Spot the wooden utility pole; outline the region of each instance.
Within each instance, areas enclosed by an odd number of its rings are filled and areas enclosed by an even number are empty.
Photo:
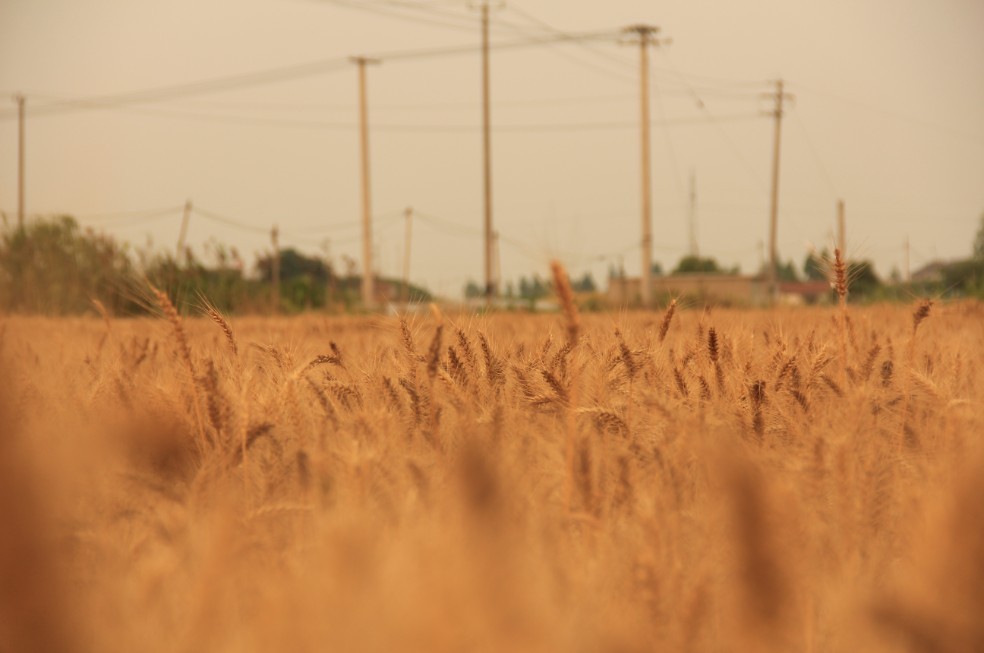
[[[180,261],[185,245],[187,231],[192,210],[192,203],[190,199],[186,201],[184,207],[182,221],[180,229],[176,252],[176,260]]]
[[[495,283],[493,277],[493,267],[492,188],[490,114],[490,74],[489,51],[489,13],[490,9],[488,0],[483,0],[480,6],[481,16],[482,78],[482,86],[483,154],[484,221],[484,250],[485,295],[487,305],[491,303],[492,299],[496,293]]]
[[[403,270],[403,301],[409,304],[410,292],[410,263],[411,249],[412,219],[413,211],[411,207],[405,208],[405,234]]]
[[[271,237],[273,252],[271,263],[272,293],[272,312],[278,315],[280,308],[280,285],[281,269],[280,271],[281,260],[279,242],[279,235],[278,226],[273,226],[271,233]]]
[[[689,222],[690,244],[690,255],[694,257],[699,257],[699,251],[697,235],[697,202],[695,172],[692,169],[690,177],[689,208]]]
[[[371,193],[370,188],[369,141],[368,124],[368,115],[366,81],[366,65],[379,63],[379,60],[362,57],[352,57],[352,61],[358,65],[360,128],[361,169],[363,240],[363,271],[361,283],[361,293],[363,308],[370,309],[374,304],[374,281],[372,263]]]
[[[18,108],[18,228],[23,230],[25,217],[25,97],[22,95],[17,95],[14,99]]]
[[[788,95],[784,93],[784,81],[780,78],[776,83],[776,92],[769,95],[774,98],[774,108],[771,114],[775,121],[774,126],[774,142],[770,214],[769,267],[768,281],[770,301],[774,304],[778,299],[778,273],[777,234],[781,137],[781,123],[783,115],[783,104]]]
[[[640,286],[641,303],[645,308],[652,305],[652,230],[650,128],[649,103],[649,72],[648,51],[649,45],[660,45],[655,36],[660,28],[642,24],[626,27],[622,32],[632,35],[631,43],[638,43],[640,50],[640,134],[641,141],[642,237],[641,245],[642,255],[642,266]]]
[[[838,247],[841,253],[841,256],[846,260],[847,256],[846,245],[846,233],[845,210],[845,205],[844,200],[839,199],[837,203],[837,209],[838,231],[837,235]]]

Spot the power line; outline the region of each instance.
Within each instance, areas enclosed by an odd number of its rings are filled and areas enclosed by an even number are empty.
[[[835,198],[840,197],[830,175],[823,163],[818,151],[809,135],[805,125],[797,112],[793,111],[792,113],[799,127],[813,157],[814,161],[824,180],[831,194]]]
[[[139,224],[156,220],[160,218],[175,215],[182,210],[183,206],[174,206],[164,208],[135,211],[107,212],[99,213],[76,213],[69,211],[52,211],[31,213],[29,217],[33,219],[40,219],[61,216],[73,218],[82,227],[88,227],[125,226]]]
[[[791,82],[794,86],[807,92],[843,102],[853,104],[874,112],[880,113],[896,119],[929,128],[965,142],[968,137],[975,139],[977,145],[984,145],[984,134],[954,129],[948,126],[880,107],[863,101],[801,84],[797,82]]]
[[[314,62],[256,72],[189,83],[166,86],[127,93],[80,98],[58,101],[31,111],[31,116],[35,117],[82,109],[104,108],[116,105],[152,102],[166,99],[199,95],[279,82],[332,72],[343,69],[344,59]],[[10,119],[10,112],[2,112],[0,119]]]
[[[227,91],[303,78],[343,70],[349,63],[349,57],[340,57],[269,69],[262,71],[124,93],[69,100],[41,107],[30,112],[33,117],[82,109],[102,108],[123,104],[134,104]],[[479,54],[479,49],[473,45],[393,51],[376,55],[371,58],[389,61],[407,61],[465,54]],[[613,38],[612,32],[594,32],[525,39],[490,44],[490,49],[507,50],[568,41]],[[16,116],[16,111],[8,110],[0,113],[0,119],[9,119]]]
[[[695,99],[698,107],[709,119],[716,129],[723,140],[735,156],[743,165],[744,169],[761,188],[765,189],[765,182],[755,171],[755,169],[720,124],[718,118],[711,113],[701,95],[707,91],[700,92],[689,83],[685,74],[679,70],[670,54],[664,50],[663,54],[670,66],[672,72],[685,87],[690,95]]]
[[[659,124],[662,128],[663,135],[667,150],[668,157],[673,171],[674,179],[677,188],[678,200],[682,206],[684,202],[683,197],[684,197],[683,184],[674,145],[668,129],[668,124],[664,117],[664,109],[658,85],[653,83],[653,94],[656,101],[657,114],[658,118],[654,124]]]
[[[450,12],[440,12],[445,18],[426,17],[421,15],[415,15],[380,7],[370,2],[349,2],[345,0],[320,0],[326,3],[345,8],[352,9],[392,18],[396,18],[429,25],[465,31],[472,31],[474,23],[466,24],[461,21],[461,17],[452,19]],[[407,3],[384,3],[391,6],[400,5],[407,7]],[[417,7],[418,12],[423,8]]]
[[[359,126],[353,122],[325,121],[259,117],[127,106],[104,106],[99,109],[127,113],[232,124],[237,124],[323,130],[355,130]],[[495,132],[564,132],[617,130],[635,128],[639,123],[627,121],[597,121],[595,122],[498,124],[492,127]],[[451,125],[440,123],[372,123],[373,131],[403,133],[472,133],[481,129],[481,125]],[[710,123],[710,119],[697,117],[678,117],[651,121],[651,124],[665,126]],[[760,119],[761,115],[748,113],[723,116],[714,120],[738,121]]]
[[[273,102],[230,101],[226,102],[193,102],[187,105],[177,105],[177,109],[182,111],[193,110],[221,110],[303,112],[323,113],[329,111],[353,112],[357,108],[355,104],[307,102]],[[607,94],[605,95],[580,95],[561,97],[508,100],[492,100],[494,107],[509,107],[548,106],[595,103],[596,104],[632,101],[636,96],[628,94]],[[450,101],[445,102],[393,103],[374,103],[373,112],[396,111],[474,110],[475,101]],[[59,103],[74,102],[74,98],[55,96],[45,93],[25,93],[25,96],[37,100],[47,101],[49,106]],[[662,86],[662,96],[681,96],[694,97],[694,91],[690,88],[668,88]],[[701,89],[702,95],[719,95],[718,91]],[[743,93],[738,97],[745,99],[752,97],[747,93]],[[229,116],[237,118],[252,118],[256,116]],[[727,92],[723,92],[727,96],[733,96]]]
[[[615,56],[584,43],[574,41],[573,43],[584,49],[609,61],[614,61],[618,66],[617,70],[607,66],[603,66],[598,63],[584,60],[562,51],[558,48],[554,48],[560,55],[569,60],[602,72],[609,76],[613,75],[629,82],[635,82],[634,77],[625,70],[626,62]],[[508,5],[509,9],[523,17],[529,22],[551,34],[567,37],[569,34],[553,26],[515,5]]]
[[[265,235],[269,233],[269,227],[259,227],[227,216],[203,209],[195,205],[192,211],[197,215],[209,220],[245,231],[249,231],[255,233],[261,233]]]

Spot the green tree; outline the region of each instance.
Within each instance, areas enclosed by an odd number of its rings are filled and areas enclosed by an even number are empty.
[[[519,286],[519,293],[521,298],[530,300],[534,300],[545,297],[549,292],[548,288],[538,276],[534,275],[532,280],[528,280],[524,277],[520,279]]]
[[[779,263],[777,266],[777,276],[780,281],[791,282],[799,281],[799,278],[795,264],[792,260],[789,260],[785,263]]]
[[[305,255],[292,248],[287,248],[280,251],[280,277],[282,281],[304,278],[312,282],[326,283],[331,277],[331,270],[322,259]],[[272,274],[273,258],[271,253],[257,258],[256,267],[260,274],[261,280],[268,283],[272,281]]]
[[[827,271],[829,266],[825,262],[831,258],[828,250],[826,248],[819,253],[812,251],[807,255],[803,265],[803,273],[806,279],[811,281],[826,280],[828,277]]]
[[[719,265],[715,259],[708,257],[702,257],[689,255],[682,258],[672,273],[673,274],[701,273],[710,274],[722,274],[726,272]]]
[[[572,282],[572,289],[576,292],[583,292],[587,293],[596,291],[597,287],[593,278],[590,272],[586,272],[581,278],[576,281]]]
[[[108,236],[80,228],[75,219],[69,216],[28,221],[22,228],[8,224],[4,219],[0,241],[0,305],[4,310],[52,314],[84,312],[92,308],[91,300],[96,299],[115,313],[128,313],[139,309],[132,299],[132,265],[125,248]]]
[[[882,282],[875,273],[873,264],[869,261],[863,260],[861,261],[849,261],[847,265],[847,271],[848,285],[850,294],[859,297],[871,297],[881,288]]]
[[[464,289],[465,298],[473,299],[483,297],[484,293],[481,287],[474,280],[468,280]]]

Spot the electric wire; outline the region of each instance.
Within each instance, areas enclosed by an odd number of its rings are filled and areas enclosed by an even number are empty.
[[[661,96],[660,95],[658,84],[652,83],[652,94],[655,100],[658,117],[656,123],[660,125],[663,134],[669,160],[673,172],[677,190],[678,200],[683,206],[685,196],[682,179],[674,145],[664,115],[664,110]]]
[[[795,121],[798,125],[812,155],[814,162],[826,184],[829,191],[834,198],[838,198],[839,194],[827,169],[824,165],[819,153],[811,138],[805,125],[797,111],[792,111]]]
[[[188,83],[165,86],[124,93],[72,99],[33,109],[29,113],[33,117],[84,109],[102,108],[124,104],[135,104],[235,90],[340,71],[349,67],[351,63],[350,58],[342,57],[268,69],[263,71],[221,77]],[[383,61],[409,61],[448,56],[479,53],[480,48],[474,45],[389,51],[371,57]],[[508,50],[569,41],[613,38],[612,32],[592,32],[515,40],[490,44],[490,49]],[[0,120],[17,118],[17,111],[9,109],[0,113]]]
[[[325,121],[283,118],[270,118],[166,109],[124,105],[120,106],[103,106],[98,109],[116,112],[210,122],[232,125],[236,124],[304,129],[352,131],[359,129],[358,122]],[[494,124],[493,131],[504,133],[512,132],[533,133],[620,130],[637,127],[638,123],[629,121],[599,121],[595,122]],[[481,130],[481,125],[473,124],[415,123],[370,123],[370,130],[374,132],[419,133],[473,133]],[[679,117],[651,121],[653,125],[678,125],[699,124],[710,122],[704,118]],[[753,120],[761,118],[758,114],[733,114],[722,118],[731,121]]]
[[[607,76],[614,76],[625,81],[634,82],[635,78],[626,71],[626,62],[610,54],[583,42],[571,41],[571,43],[607,60],[616,62],[618,69],[602,65],[598,62],[590,61],[579,58],[557,47],[551,46],[557,54],[568,60],[601,72]],[[508,9],[518,14],[529,22],[533,23],[537,27],[557,36],[570,37],[569,33],[560,30],[515,5],[508,5]]]
[[[259,227],[222,214],[219,214],[209,210],[203,209],[196,205],[192,210],[194,214],[211,221],[254,233],[270,234],[271,229],[266,227]]]
[[[701,95],[689,82],[686,75],[680,71],[669,53],[664,53],[665,58],[669,65],[671,71],[685,87],[695,100],[698,107],[708,118],[732,153],[742,165],[747,174],[756,182],[761,189],[767,188],[765,182],[721,125],[717,117],[711,113]]]
[[[797,82],[787,82],[802,91],[858,106],[872,112],[880,113],[887,116],[937,131],[966,144],[968,138],[973,140],[975,145],[984,146],[984,134],[961,130],[920,118],[904,114],[859,100],[820,89]]]

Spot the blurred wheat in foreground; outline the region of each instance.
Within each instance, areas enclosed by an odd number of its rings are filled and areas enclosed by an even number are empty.
[[[161,292],[162,320],[5,318],[0,332],[0,652],[368,651],[984,651],[984,371],[984,309],[980,304],[766,312],[666,310],[665,314],[578,315],[571,300],[562,316],[454,316],[227,320],[210,308],[201,318],[182,318]]]

